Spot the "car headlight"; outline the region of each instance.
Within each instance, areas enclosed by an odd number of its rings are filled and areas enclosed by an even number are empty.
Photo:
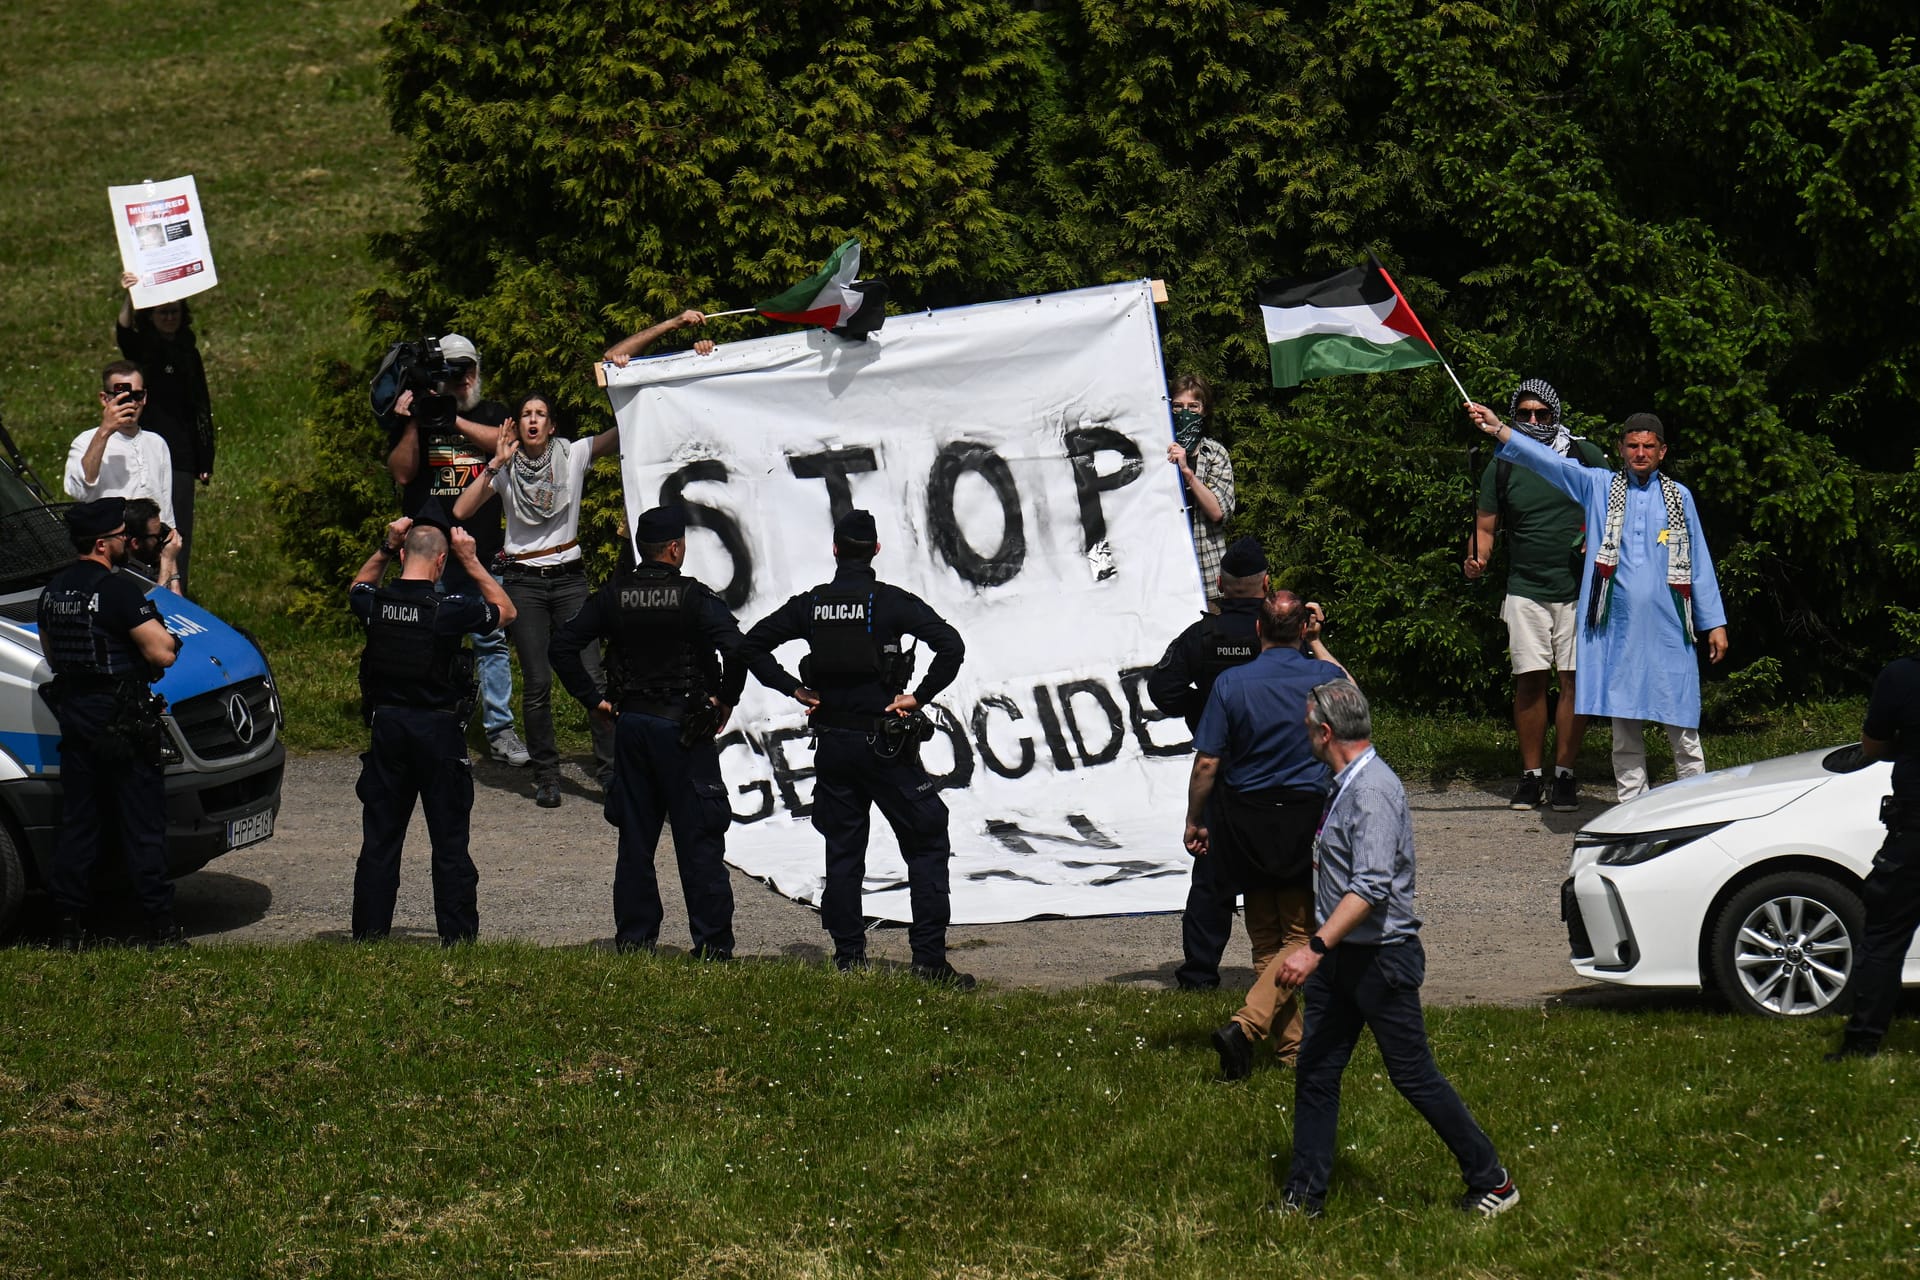
[[[1720,822],[1642,833],[1619,835],[1582,833],[1575,838],[1576,849],[1598,847],[1597,863],[1612,866],[1636,865],[1648,861],[1721,829],[1729,823]]]

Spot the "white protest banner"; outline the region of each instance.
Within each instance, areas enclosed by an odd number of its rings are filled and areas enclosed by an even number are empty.
[[[124,270],[140,277],[130,292],[134,308],[145,309],[203,292],[218,283],[204,218],[194,178],[190,175],[168,181],[109,187],[108,192]]]
[[[1150,281],[895,317],[864,343],[813,330],[724,345],[706,358],[689,352],[604,369],[621,436],[628,519],[659,503],[684,502],[691,520],[686,571],[722,593],[745,627],[833,574],[832,524],[848,508],[871,510],[879,528],[878,576],[922,597],[960,630],[968,648],[960,676],[928,709],[939,730],[921,754],[951,812],[953,920],[958,923],[1174,910],[1184,901],[1190,862],[1180,844],[1191,755],[1184,723],[1158,715],[1143,690],[1148,669],[1204,605],[1176,469],[1165,461],[1170,426]],[[824,847],[809,822],[812,761],[803,708],[753,681],[720,745],[735,818],[728,836],[728,860],[791,897],[818,904]],[[891,832],[875,812],[864,909],[877,919],[910,919],[904,866]],[[790,671],[803,648],[780,651]]]

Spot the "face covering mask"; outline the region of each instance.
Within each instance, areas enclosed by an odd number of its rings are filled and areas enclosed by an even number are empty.
[[[1188,409],[1175,409],[1172,413],[1175,441],[1184,450],[1191,453],[1203,437],[1205,425],[1205,414],[1199,411]]]

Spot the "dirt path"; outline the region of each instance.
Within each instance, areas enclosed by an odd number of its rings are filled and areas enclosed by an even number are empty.
[[[1420,864],[1420,901],[1430,958],[1428,998],[1439,1003],[1534,1003],[1581,984],[1568,966],[1557,901],[1574,829],[1599,808],[1591,799],[1578,814],[1516,813],[1492,790],[1459,785],[1411,788]],[[227,856],[179,884],[178,916],[197,944],[244,942],[279,943],[345,937],[360,812],[353,791],[358,757],[340,752],[290,759],[277,834],[262,845]],[[598,794],[570,764],[564,805],[551,811],[533,806],[526,772],[478,762],[473,849],[479,868],[482,933],[557,945],[603,944],[610,938],[613,831],[601,818]],[[1104,981],[1167,987],[1180,952],[1178,915],[1157,915],[954,927],[949,938],[957,965],[1002,985],[1060,988]],[[736,929],[741,953],[821,961],[825,936],[814,913],[735,871]],[[396,932],[431,938],[433,929],[424,826],[416,818],[405,861]],[[684,947],[689,941],[669,853],[664,844],[660,856],[666,912],[663,947]],[[889,928],[873,933],[869,949],[876,959],[906,961],[905,930]],[[1242,936],[1237,929],[1222,981],[1235,988],[1251,979]]]

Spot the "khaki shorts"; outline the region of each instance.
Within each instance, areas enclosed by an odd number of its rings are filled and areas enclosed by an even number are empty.
[[[1512,672],[1517,675],[1554,668],[1564,672],[1575,671],[1575,637],[1577,608],[1575,603],[1549,604],[1511,595],[1504,598],[1501,615],[1508,628]]]

